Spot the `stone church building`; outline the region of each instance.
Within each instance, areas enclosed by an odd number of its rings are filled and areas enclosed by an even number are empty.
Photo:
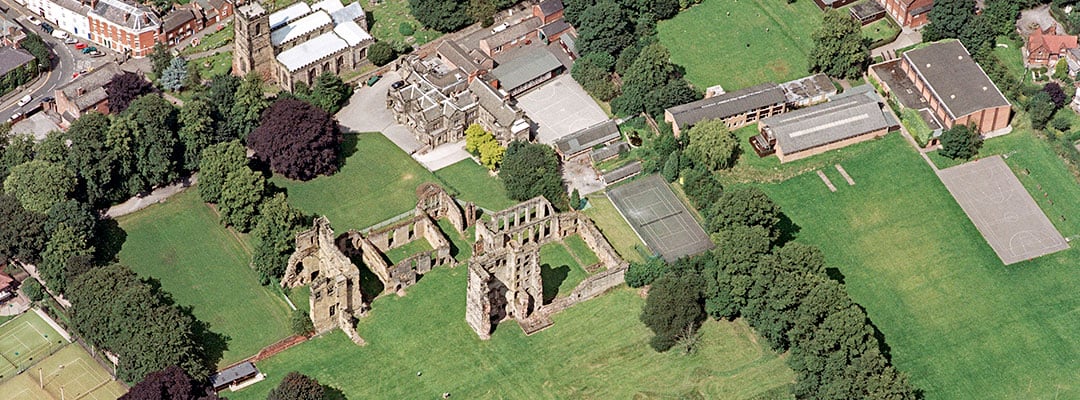
[[[311,87],[319,75],[325,72],[341,74],[356,70],[365,60],[368,48],[375,40],[368,32],[365,13],[357,2],[344,7],[340,0],[323,0],[311,5],[301,2],[274,12],[269,12],[257,1],[236,6],[233,73],[242,77],[253,70],[261,75],[266,82],[275,83],[286,90],[292,91],[297,83],[303,83]]]

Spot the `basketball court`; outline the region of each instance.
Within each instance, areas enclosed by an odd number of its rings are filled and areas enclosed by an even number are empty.
[[[942,170],[938,173],[942,181],[959,204],[1002,261],[1007,265],[1067,249],[1068,244],[999,155]]]
[[[608,197],[646,245],[655,252],[659,253],[665,260],[672,262],[683,256],[698,254],[712,248],[713,244],[706,233],[683,203],[677,198],[663,178],[658,175],[651,175],[617,187],[606,192]]]
[[[518,97],[518,106],[525,111],[526,115],[537,124],[537,141],[546,144],[552,144],[557,140],[569,134],[607,120],[608,117],[576,81],[567,73],[559,76],[525,94]]]

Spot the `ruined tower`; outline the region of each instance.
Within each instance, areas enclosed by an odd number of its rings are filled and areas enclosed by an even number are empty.
[[[514,241],[510,241],[505,248],[470,258],[468,265],[466,320],[482,340],[489,339],[493,326],[505,319],[515,319],[520,323],[539,309],[543,301],[543,289],[539,259],[539,245],[535,243],[521,245]]]
[[[235,75],[242,77],[254,70],[267,82],[272,81],[273,75],[273,63],[274,55],[270,39],[269,14],[258,1],[251,2],[237,7],[235,15],[234,32],[234,46],[232,70]]]

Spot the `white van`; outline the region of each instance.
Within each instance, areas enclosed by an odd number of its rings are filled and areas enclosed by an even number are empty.
[[[54,29],[51,35],[59,39],[65,39],[68,37],[68,33],[59,29]]]
[[[25,106],[26,104],[30,103],[32,99],[31,95],[27,95],[20,99],[20,100],[17,105],[19,107]]]

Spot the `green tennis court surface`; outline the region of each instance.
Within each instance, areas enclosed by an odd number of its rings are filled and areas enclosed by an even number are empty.
[[[57,400],[61,399],[100,400],[113,400],[126,393],[126,388],[111,377],[83,348],[76,344],[71,344],[12,379],[0,385],[0,392],[5,400]]]
[[[67,344],[66,340],[37,314],[32,312],[27,312],[8,322],[0,327],[0,371],[0,381],[7,379],[33,365]]]

